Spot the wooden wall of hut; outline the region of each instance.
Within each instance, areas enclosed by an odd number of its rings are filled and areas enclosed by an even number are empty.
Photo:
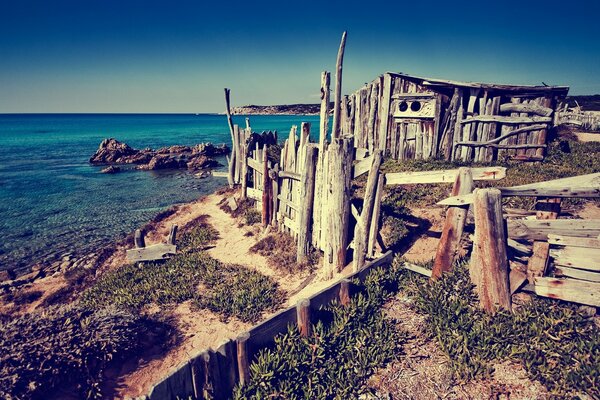
[[[354,135],[354,147],[368,149],[370,153],[375,149],[383,150],[387,156],[397,159],[420,159],[441,158],[472,162],[489,162],[508,157],[524,160],[536,160],[544,157],[548,129],[552,126],[557,97],[566,93],[567,88],[522,87],[499,85],[454,85],[449,81],[438,81],[432,82],[399,74],[386,73],[343,99],[342,133]]]

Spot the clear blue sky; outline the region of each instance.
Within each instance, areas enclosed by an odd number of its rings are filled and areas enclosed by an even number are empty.
[[[442,78],[503,83],[569,85],[573,94],[600,94],[600,2],[596,0],[443,1],[407,0],[391,2],[369,1],[291,1],[263,2],[252,0],[241,2],[217,0],[202,1],[24,0],[0,0],[0,113],[17,112],[219,112],[223,110],[223,87],[231,88],[233,105],[317,102],[321,70],[333,70],[341,32],[348,30],[344,75],[344,92],[350,92],[388,70]]]

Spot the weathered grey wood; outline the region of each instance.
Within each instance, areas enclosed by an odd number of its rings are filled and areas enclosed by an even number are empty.
[[[176,245],[176,241],[177,233],[178,226],[174,224],[175,225],[171,225],[170,231],[167,240],[167,244],[174,245]]]
[[[353,165],[353,179],[355,179],[367,172],[368,172],[371,167],[373,161],[373,157],[372,155],[362,159]]]
[[[535,279],[535,293],[538,295],[592,306],[596,307],[600,307],[600,283],[596,282],[591,282],[574,279],[562,279],[546,277],[539,277]]]
[[[272,193],[271,180],[269,176],[269,170],[267,152],[267,148],[266,143],[263,148],[263,171],[262,175],[263,179],[262,207],[261,220],[263,228],[265,228],[270,224],[271,218],[272,197]]]
[[[552,234],[548,234],[548,242],[553,245],[569,246],[576,247],[590,248],[595,249],[600,249],[600,239],[590,238],[573,237],[561,235]]]
[[[510,247],[511,251],[521,256],[528,256],[532,253],[532,249],[528,246],[520,243],[512,239],[508,238],[507,241],[507,246]]]
[[[315,201],[313,209],[313,225],[312,234],[313,246],[316,248],[322,248],[321,243],[323,228],[325,223],[322,217],[322,205],[326,196],[324,192],[326,181],[326,172],[327,165],[324,161],[326,154],[328,124],[329,118],[330,93],[329,89],[330,83],[330,73],[325,71],[321,76],[321,91],[320,95],[321,99],[320,114],[319,146],[315,182]]]
[[[144,232],[140,229],[135,230],[134,239],[135,247],[138,248],[143,248],[145,247],[145,243]]]
[[[298,329],[302,337],[310,337],[311,333],[310,299],[302,299],[297,302],[296,308],[297,312],[297,323]]]
[[[474,203],[475,237],[474,248],[469,269],[472,281],[476,285],[482,307],[486,312],[494,313],[498,307],[511,311],[511,301],[508,264],[506,249],[506,236],[502,214],[501,193],[496,189],[476,189],[474,193]]]
[[[464,119],[461,124],[469,124],[477,122],[493,122],[505,124],[535,124],[544,122],[545,123],[552,123],[552,117],[541,117],[537,116],[527,117],[510,117],[490,115],[480,115]]]
[[[331,134],[331,139],[340,137],[341,133],[340,129],[341,117],[341,107],[342,85],[342,78],[343,62],[347,33],[345,30],[342,35],[337,57],[336,66],[335,84],[334,101],[333,124]]]
[[[408,262],[404,262],[402,265],[404,268],[420,274],[429,277],[433,276],[432,275],[432,271],[426,268]]]
[[[373,257],[377,240],[377,236],[379,232],[379,228],[381,211],[381,202],[383,194],[384,179],[384,175],[380,173],[377,186],[376,196],[374,202],[374,206],[372,219],[370,224],[369,233],[368,247],[367,252],[368,257]]]
[[[383,156],[381,150],[375,150],[372,157],[372,161],[365,190],[362,213],[357,221],[354,232],[354,271],[360,270],[364,264],[368,249],[367,244],[369,237],[369,225],[372,220],[373,211],[379,177],[379,169],[381,165]]]
[[[525,104],[505,103],[500,106],[500,112],[517,112],[522,113],[535,114],[540,116],[549,117],[553,113],[553,109],[548,107],[541,106],[533,104]]]
[[[453,206],[448,209],[446,213],[446,217],[440,240],[438,244],[432,272],[432,279],[439,279],[443,273],[452,270],[453,264],[458,255],[460,248],[460,242],[467,216],[468,206]],[[453,186],[451,194],[456,195],[471,193],[473,189],[473,177],[470,168],[464,167],[460,168]]]
[[[247,384],[250,380],[250,371],[249,367],[250,361],[247,343],[250,337],[250,333],[246,332],[236,337],[236,356],[237,360],[238,382],[242,385]]]
[[[555,276],[563,276],[581,280],[589,281],[594,282],[600,282],[600,272],[595,272],[574,268],[562,266],[555,266],[553,269]]]
[[[395,173],[389,173],[385,174],[386,181],[386,185],[399,184],[414,184],[437,183],[454,183],[459,172],[458,168],[453,170],[422,171]],[[503,179],[506,175],[506,167],[483,167],[481,168],[473,168],[471,169],[473,180],[496,180]]]
[[[545,128],[547,126],[544,124],[539,124],[537,125],[527,126],[510,131],[496,138],[485,141],[458,141],[455,145],[464,146],[484,146],[498,143],[516,135],[523,133],[537,130]]]
[[[228,180],[230,188],[233,188],[234,184],[234,179],[236,156],[235,151],[236,145],[236,141],[234,131],[234,127],[231,116],[230,105],[230,89],[226,88],[224,90],[225,94],[226,110],[228,125],[230,130],[232,146],[232,150],[230,156],[228,160],[229,164],[228,173]]]
[[[306,259],[310,251],[312,242],[311,231],[311,222],[313,211],[316,167],[318,152],[318,148],[314,145],[308,145],[306,148],[303,172],[300,187],[300,204],[298,228],[297,249],[297,261],[301,262]]]
[[[558,219],[556,220],[511,220],[507,221],[508,231],[508,236],[513,239],[521,239],[547,241],[549,234],[585,238],[596,238],[600,233],[600,220],[584,220]]]
[[[273,210],[272,214],[271,225],[275,227],[277,226],[277,216],[280,210],[280,197],[279,192],[280,184],[278,175],[279,173],[279,164],[275,164],[274,168],[269,172],[272,183]]]
[[[190,363],[186,362],[157,384],[152,389],[148,396],[148,400],[158,400],[180,398],[185,398],[194,395],[194,389],[192,375],[192,369]]]
[[[340,304],[345,306],[349,304],[351,300],[351,292],[350,294],[351,281],[348,279],[342,279],[340,283],[339,296],[339,300]]]
[[[215,353],[219,370],[220,378],[220,392],[215,397],[215,399],[227,399],[232,392],[237,382],[237,359],[236,342],[230,339],[228,339],[218,347]]]
[[[174,245],[163,243],[158,244],[150,245],[143,248],[139,248],[131,249],[126,251],[126,255],[128,260],[134,262],[150,261],[161,260],[166,259],[175,254],[176,254],[176,246]]]
[[[390,109],[392,90],[392,77],[389,73],[385,73],[383,79],[383,84],[380,90],[381,96],[380,100],[378,117],[380,120],[378,142],[378,148],[383,151],[385,151],[389,129]]]
[[[278,200],[279,198],[280,203],[296,211],[300,211],[300,207],[296,204],[286,199],[280,195],[278,195]]]
[[[346,263],[346,254],[348,243],[348,232],[350,201],[351,166],[352,160],[352,137],[346,136],[333,139],[328,149],[328,175],[326,191],[328,195],[328,202],[323,206],[326,214],[327,226],[325,245],[324,264],[326,275],[330,278],[337,272],[344,268]]]
[[[297,181],[301,181],[301,175],[293,172],[281,171],[279,173],[279,178],[284,179],[291,179]]]
[[[511,269],[509,275],[510,293],[513,294],[527,281],[527,274],[519,270],[515,269]]]
[[[533,241],[532,254],[528,261],[527,272],[527,278],[530,284],[534,284],[534,278],[545,275],[548,264],[549,248],[549,243],[546,241]],[[560,212],[561,198],[538,198],[536,204],[536,218],[539,220],[556,220]]]
[[[585,269],[596,271],[600,271],[600,249],[586,248],[568,246],[557,250],[555,249],[551,250],[550,254],[553,258],[556,265],[558,265],[576,268]]]

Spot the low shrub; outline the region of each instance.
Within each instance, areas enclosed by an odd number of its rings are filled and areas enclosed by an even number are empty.
[[[592,320],[578,310],[578,306],[550,299],[535,298],[529,303],[510,313],[502,310],[492,317],[481,310],[470,279],[466,262],[459,262],[452,273],[445,274],[441,279],[431,283],[421,277],[404,278],[403,285],[405,292],[414,299],[414,306],[417,311],[426,315],[427,329],[449,358],[449,363],[457,379],[468,380],[478,376],[488,376],[493,371],[492,363],[510,359],[521,363],[531,379],[538,380],[547,387],[552,396],[557,398],[574,397],[581,391],[595,398],[600,397],[600,371],[597,367],[600,363],[600,333]]]
[[[257,223],[261,223],[262,217],[261,213],[257,210],[253,208],[248,208],[244,211],[243,215],[246,225],[253,225]]]
[[[17,306],[25,305],[30,304],[38,300],[43,296],[43,292],[38,290],[30,291],[21,290],[12,296],[12,302]]]
[[[250,367],[251,377],[249,384],[235,388],[234,399],[258,399],[273,398],[296,399],[335,399],[355,398],[370,391],[365,384],[368,377],[377,369],[400,355],[405,334],[397,329],[395,321],[386,318],[381,307],[391,293],[390,286],[393,286],[393,275],[398,271],[378,269],[371,273],[365,283],[365,291],[353,298],[348,306],[344,307],[334,303],[326,309],[332,314],[332,322],[327,328],[320,322],[314,326],[312,335],[307,338],[301,337],[296,328],[290,328],[287,334],[276,336],[275,349],[261,350]]]
[[[314,249],[311,250],[305,262],[297,263],[297,245],[294,239],[287,233],[280,232],[274,235],[269,235],[259,241],[250,248],[250,252],[259,254],[267,258],[267,263],[271,268],[290,273],[306,270],[312,271],[319,262],[319,252]]]
[[[217,230],[208,223],[206,221],[207,216],[203,215],[191,224],[193,227],[188,231],[181,235],[181,237],[177,243],[179,252],[187,252],[201,250],[205,249],[209,245],[213,243],[219,238],[219,234]]]
[[[166,339],[167,327],[155,321],[151,321],[130,312],[110,307],[98,310],[92,310],[76,305],[70,306],[52,307],[42,312],[36,312],[12,319],[10,322],[0,323],[0,397],[8,399],[40,399],[47,398],[52,390],[70,385],[78,389],[80,398],[97,398],[101,396],[99,385],[104,370],[112,363],[117,363],[140,348],[143,337],[151,331],[161,330],[162,334],[156,337]]]

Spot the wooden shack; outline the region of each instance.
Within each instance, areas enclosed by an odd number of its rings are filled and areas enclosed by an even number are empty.
[[[440,158],[472,162],[488,162],[505,158],[533,161],[544,158],[548,130],[554,125],[556,108],[559,100],[566,96],[569,88],[564,86],[525,86],[462,82],[418,77],[401,73],[387,72],[350,95],[343,97],[341,125],[343,133],[354,135],[354,147],[371,150],[380,149],[393,159],[421,159]]]

